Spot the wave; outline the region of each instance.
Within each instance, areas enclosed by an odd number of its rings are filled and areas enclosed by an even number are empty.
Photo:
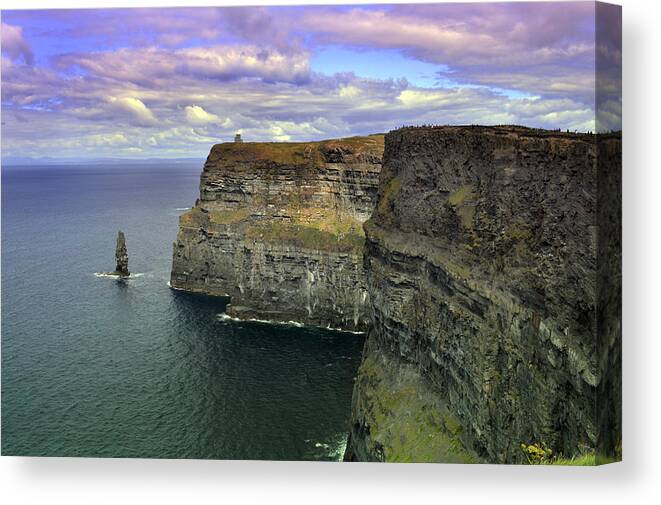
[[[324,455],[329,458],[331,458],[335,461],[342,461],[345,453],[348,442],[348,435],[344,433],[340,433],[330,441],[322,442],[314,442],[314,448],[323,449]],[[311,443],[310,439],[305,442]]]
[[[217,314],[217,318],[222,321],[241,322],[246,322],[263,324],[287,326],[292,326],[300,328],[317,328],[332,331],[355,334],[366,334],[362,331],[354,331],[328,326],[307,325],[301,322],[289,320],[291,321],[268,320],[264,319],[248,318],[244,319],[231,316],[225,313]]]
[[[134,278],[141,277],[145,275],[145,273],[132,273],[127,277],[121,277],[118,275],[113,273],[107,272],[95,272],[94,275],[95,277],[104,278],[109,278],[126,280],[130,280]]]
[[[325,327],[319,327],[326,330],[331,331],[336,331],[346,333],[357,334],[361,335],[367,333],[363,331],[354,331],[340,328],[330,327],[332,326],[327,326]]]
[[[176,208],[173,210],[180,211],[184,211],[189,210],[192,208],[190,207],[178,207],[180,208]]]
[[[192,290],[184,288],[177,287],[172,285],[170,281],[167,281],[167,285],[170,289],[196,295],[207,295],[209,294],[199,290]],[[226,294],[222,295],[212,295],[215,296],[224,297],[229,298],[230,294]]]
[[[240,322],[247,322],[264,324],[275,325],[282,325],[300,327],[306,326],[303,323],[295,321],[280,321],[270,320],[251,318],[243,319],[236,317],[231,316],[225,313],[222,313],[217,316],[219,320],[225,321]]]

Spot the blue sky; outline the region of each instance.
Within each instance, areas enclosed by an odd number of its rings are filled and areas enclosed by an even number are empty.
[[[396,49],[372,49],[350,48],[330,45],[318,49],[311,57],[310,62],[312,71],[330,75],[350,71],[357,75],[365,78],[386,80],[391,78],[398,79],[404,78],[414,86],[426,88],[440,87],[442,75],[448,70],[447,66],[408,58]]]
[[[387,131],[405,124],[522,124],[536,127],[587,130],[619,128],[621,111],[617,73],[620,66],[620,41],[616,36],[595,45],[595,5],[590,2],[560,3],[447,4],[290,7],[47,10],[2,11],[2,156],[6,159],[25,156],[82,159],[106,157],[202,157],[213,143],[231,139],[238,130],[248,140],[291,141],[310,140]],[[600,83],[595,82],[595,64],[600,57],[600,68],[613,69]],[[595,96],[596,84],[603,91]]]

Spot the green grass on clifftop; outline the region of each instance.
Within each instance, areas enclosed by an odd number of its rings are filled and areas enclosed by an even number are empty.
[[[339,151],[351,157],[359,157],[363,154],[381,158],[383,153],[384,143],[384,134],[375,134],[373,135],[352,137],[312,142],[260,142],[226,143],[218,144],[213,147],[208,161],[215,162],[221,159],[226,163],[241,163],[296,166],[300,165],[323,166],[324,160],[324,152],[335,150]]]

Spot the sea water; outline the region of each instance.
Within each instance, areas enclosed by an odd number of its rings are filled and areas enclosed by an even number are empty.
[[[178,218],[197,197],[201,162],[2,167],[2,455],[249,459],[341,460],[348,430],[352,386],[364,340],[360,335],[300,327],[236,321],[222,316],[227,300],[171,290],[167,285]],[[96,275],[114,269],[115,240],[119,228],[126,233],[131,278],[124,280]]]

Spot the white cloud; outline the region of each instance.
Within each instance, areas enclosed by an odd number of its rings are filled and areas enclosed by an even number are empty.
[[[138,48],[124,48],[113,51],[104,51],[66,54],[57,58],[57,64],[61,69],[80,68],[97,76],[122,82],[129,82],[139,86],[152,87],[166,87],[171,79],[183,79],[227,81],[248,78],[258,78],[270,82],[279,82],[302,83],[310,79],[309,54],[300,51],[284,54],[274,49],[248,45],[215,45],[203,47],[194,47],[171,50],[156,47]]]
[[[344,85],[339,87],[339,96],[343,98],[350,99],[348,100],[359,98],[362,94],[362,90],[354,85]]]
[[[217,124],[227,128],[231,126],[232,122],[229,118],[223,119],[216,115],[207,111],[202,107],[197,105],[185,106],[185,116],[188,123],[195,125]]]
[[[108,98],[108,102],[116,109],[128,113],[133,123],[142,126],[151,126],[157,124],[157,120],[151,110],[139,99],[132,97],[116,97],[112,96]]]
[[[482,88],[419,88],[388,80],[362,79],[351,76],[320,76],[303,86],[254,80],[225,82],[221,88],[213,81],[173,77],[166,89],[154,89],[88,78],[69,80],[59,76],[60,83],[35,76],[34,90],[28,77],[17,88],[17,98],[30,105],[22,106],[13,98],[10,107],[3,107],[3,155],[18,154],[25,151],[51,153],[55,144],[63,156],[118,156],[128,147],[140,147],[144,156],[198,156],[202,159],[214,143],[229,141],[238,130],[247,141],[305,141],[387,131],[405,124],[492,124],[513,123],[541,127],[585,130],[594,129],[594,113],[579,101],[544,97],[516,99]],[[50,95],[59,103],[54,109],[34,107],[31,97]],[[360,98],[348,99],[341,91],[347,89]],[[40,130],[39,140],[35,141],[34,130]]]
[[[30,46],[23,36],[22,29],[21,27],[12,25],[2,22],[0,28],[0,42],[2,49],[2,53],[6,54],[14,61],[21,59],[28,65],[32,65],[34,59],[32,50]]]
[[[129,144],[129,140],[124,134],[120,133],[110,133],[108,134],[97,134],[91,135],[85,138],[85,143],[89,145],[100,146],[113,146],[124,145]]]

